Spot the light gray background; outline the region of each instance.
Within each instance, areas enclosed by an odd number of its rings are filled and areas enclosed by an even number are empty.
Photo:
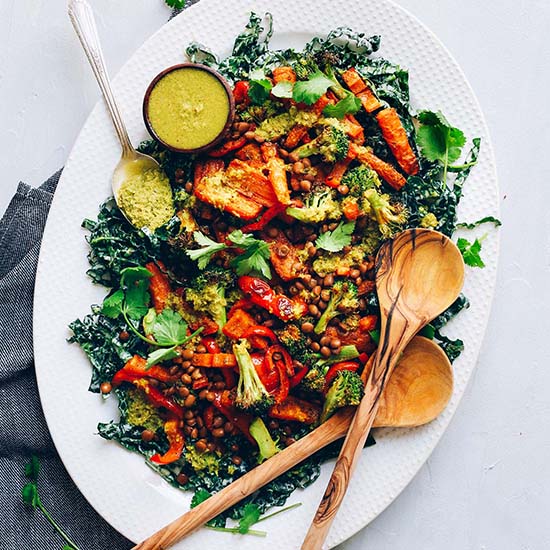
[[[382,550],[534,550],[550,548],[549,510],[550,498],[550,320],[550,215],[550,135],[549,122],[550,2],[546,0],[398,0],[401,5],[414,13],[440,37],[465,71],[481,103],[490,128],[496,152],[500,183],[502,216],[500,270],[491,320],[476,372],[455,417],[435,452],[401,496],[376,521],[340,548],[347,550],[371,549]],[[0,214],[5,209],[20,179],[36,186],[63,165],[82,124],[100,95],[67,19],[64,0],[0,0]],[[113,74],[145,39],[162,25],[170,13],[161,0],[94,0],[94,4],[107,61]]]

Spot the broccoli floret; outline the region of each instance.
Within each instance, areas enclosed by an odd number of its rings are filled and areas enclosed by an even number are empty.
[[[304,206],[300,208],[293,207],[287,208],[286,213],[304,223],[309,223],[313,224],[320,223],[326,220],[340,220],[343,214],[340,203],[335,199],[336,193],[332,190],[325,188],[312,191],[305,197]]]
[[[321,132],[315,139],[295,149],[293,152],[299,158],[305,158],[314,155],[321,155],[326,162],[333,163],[342,160],[347,156],[349,148],[349,138],[341,127],[336,119],[324,119],[325,124]]]
[[[375,171],[365,165],[360,165],[347,171],[342,178],[341,183],[347,185],[349,189],[349,194],[359,199],[363,199],[363,193],[367,190],[373,188],[379,188],[381,184],[380,180]]]
[[[319,357],[310,347],[307,342],[307,338],[303,333],[298,326],[292,323],[287,323],[284,328],[276,331],[276,334],[279,340],[287,350],[293,359],[298,361],[305,366],[311,366],[317,361]]]
[[[342,347],[340,353],[326,358],[316,354],[317,359],[315,363],[310,369],[303,379],[300,385],[304,389],[314,392],[322,392],[325,385],[325,377],[331,364],[355,359],[360,355],[355,345],[347,345]]]
[[[385,238],[391,238],[397,233],[402,230],[407,222],[408,217],[408,213],[405,207],[399,203],[390,203],[390,196],[386,194],[381,194],[375,189],[370,189],[364,192],[364,196],[368,204],[366,209],[367,213],[372,219],[378,223],[379,228],[381,235]]]
[[[259,448],[258,463],[262,463],[265,460],[269,459],[280,451],[276,441],[273,440],[262,419],[258,417],[253,420],[249,428],[250,435],[254,438],[257,443]]]
[[[239,368],[239,379],[237,387],[237,394],[235,400],[236,407],[244,411],[257,415],[264,414],[273,404],[273,399],[268,392],[259,377],[247,348],[247,342],[243,338],[239,343],[233,345],[233,349]]]
[[[330,320],[343,313],[356,309],[359,305],[358,290],[356,285],[348,281],[339,280],[335,283],[331,291],[331,296],[326,308],[316,325],[314,330],[316,334],[321,334],[325,331]]]
[[[228,304],[227,299],[227,295],[235,286],[236,279],[233,272],[217,267],[213,267],[204,271],[190,282],[190,286],[186,289],[185,296],[186,300],[192,304],[193,308],[197,311],[208,313],[218,325],[220,331],[227,322],[226,308]]]
[[[333,415],[335,411],[339,408],[352,405],[356,407],[360,403],[364,393],[364,386],[360,376],[356,372],[348,371],[339,371],[327,392],[320,421],[324,422]]]
[[[247,122],[254,122],[258,124],[265,120],[278,114],[279,110],[279,105],[273,101],[267,100],[261,105],[250,105],[240,113],[241,120]]]

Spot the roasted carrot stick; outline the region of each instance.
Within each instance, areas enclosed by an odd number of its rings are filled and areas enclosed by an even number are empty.
[[[152,273],[152,277],[149,280],[149,290],[156,313],[161,313],[164,309],[168,298],[171,292],[170,284],[168,278],[154,262],[148,262],[145,267]],[[160,267],[164,269],[163,265],[159,263]]]
[[[406,183],[406,179],[390,164],[375,156],[369,148],[363,147],[358,147],[353,144],[349,147],[356,151],[358,160],[367,165],[371,168],[392,187],[397,190],[400,190]]]
[[[354,68],[350,68],[342,74],[342,78],[351,91],[359,98],[364,108],[368,113],[372,113],[384,105],[379,100],[371,89]]]
[[[417,158],[408,141],[408,137],[396,110],[392,108],[387,108],[380,111],[375,115],[385,140],[398,163],[405,172],[410,175],[414,175],[418,173],[419,168]]]

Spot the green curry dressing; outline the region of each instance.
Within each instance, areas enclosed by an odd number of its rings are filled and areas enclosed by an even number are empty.
[[[160,140],[174,148],[187,150],[200,148],[214,141],[222,132],[226,124],[230,110],[229,98],[223,85],[217,78],[205,70],[190,68],[182,68],[170,72],[160,79],[151,91],[148,104],[148,117],[151,125]]]

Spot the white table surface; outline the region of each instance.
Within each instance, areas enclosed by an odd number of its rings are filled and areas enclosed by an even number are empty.
[[[550,500],[550,290],[550,191],[549,42],[550,8],[549,0],[398,0],[438,34],[465,71],[485,111],[495,147],[500,180],[502,217],[500,269],[492,316],[476,372],[455,417],[434,453],[400,497],[366,529],[344,544],[341,549],[412,550],[534,550],[550,548],[549,508]],[[99,96],[97,88],[65,14],[65,0],[0,0],[0,213],[5,209],[20,180],[36,186],[63,165],[82,124]],[[143,41],[166,21],[170,13],[160,0],[93,0],[107,60],[113,74]]]

